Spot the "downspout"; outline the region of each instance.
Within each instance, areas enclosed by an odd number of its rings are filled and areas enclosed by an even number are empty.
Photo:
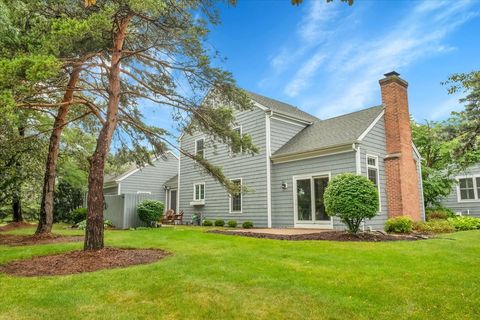
[[[267,224],[268,228],[272,228],[272,216],[271,193],[271,128],[270,119],[273,113],[271,110],[265,111],[266,121],[266,127],[265,125],[266,131],[266,154],[267,186]]]
[[[352,149],[355,151],[356,167],[356,175],[361,175],[361,154],[360,147],[358,142],[354,142],[352,145]],[[362,222],[362,230],[364,233],[365,229],[365,218]]]

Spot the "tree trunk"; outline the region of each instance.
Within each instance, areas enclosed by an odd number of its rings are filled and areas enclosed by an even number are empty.
[[[127,29],[131,16],[128,16],[119,21],[117,34],[115,34],[112,53],[111,63],[108,74],[108,92],[109,98],[106,118],[97,140],[97,146],[90,160],[90,167],[88,181],[87,214],[87,222],[84,246],[84,250],[98,250],[104,248],[104,235],[103,218],[104,200],[103,193],[104,171],[105,163],[112,137],[116,127],[118,119],[118,112],[121,93],[120,62],[121,62],[123,45]]]
[[[22,222],[23,220],[23,214],[21,204],[21,200],[19,195],[16,191],[15,194],[14,193],[12,203],[13,215],[13,222]]]
[[[15,189],[13,192],[12,200],[13,222],[20,222],[24,221],[23,217],[23,213],[21,205],[21,183],[16,183],[15,185]],[[21,160],[17,159],[15,165],[16,170],[18,175],[21,172],[22,168]],[[24,137],[25,135],[25,127],[22,126],[18,128],[18,132],[20,137]]]
[[[36,232],[36,234],[45,234],[51,232],[53,223],[53,215],[54,195],[57,164],[60,146],[60,140],[62,132],[67,120],[67,116],[70,106],[69,104],[64,104],[59,109],[55,119],[52,132],[50,137],[48,154],[45,169],[44,181],[41,204],[39,222]],[[81,69],[80,66],[75,66],[72,71],[62,102],[72,102],[74,91],[80,76]]]

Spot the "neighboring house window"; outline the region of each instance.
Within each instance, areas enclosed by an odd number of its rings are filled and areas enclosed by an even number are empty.
[[[230,195],[230,212],[233,213],[241,213],[242,211],[242,194],[241,190],[240,191],[235,193],[235,194]],[[230,181],[233,183],[233,184],[241,189],[242,186],[242,180],[240,179],[234,179]]]
[[[379,170],[378,157],[376,156],[370,155],[366,155],[367,159],[367,176],[369,180],[373,182],[376,187],[377,187],[379,196],[379,211],[381,211],[380,193],[379,174]]]
[[[460,177],[459,182],[460,200],[474,200],[475,198],[475,192],[474,179],[472,178],[461,178]],[[479,184],[479,178],[477,178],[477,188]]]
[[[194,184],[194,200],[197,201],[205,200],[205,183],[196,183],[198,184]]]
[[[195,141],[195,155],[196,155],[202,158],[202,159],[205,158],[205,151],[204,147],[205,147],[204,139],[202,138]]]

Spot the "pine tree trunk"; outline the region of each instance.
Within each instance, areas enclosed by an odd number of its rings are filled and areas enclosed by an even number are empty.
[[[24,221],[23,216],[23,214],[21,205],[21,201],[20,197],[18,193],[15,193],[13,197],[12,205],[13,215],[13,222],[20,222]]]
[[[103,193],[104,171],[105,163],[112,137],[118,121],[118,111],[121,93],[120,62],[121,62],[123,45],[128,25],[131,17],[127,16],[118,23],[119,28],[114,38],[111,62],[108,74],[109,83],[108,88],[109,101],[108,101],[106,118],[97,140],[97,146],[90,160],[90,167],[88,181],[87,214],[87,221],[84,250],[98,250],[104,248],[104,235],[103,218],[104,200]]]
[[[41,204],[39,222],[36,232],[36,234],[45,234],[51,232],[53,223],[53,215],[54,195],[57,164],[60,146],[61,136],[63,130],[66,123],[70,105],[66,104],[60,107],[55,119],[52,132],[50,137],[48,154],[45,169],[44,181]],[[81,68],[75,66],[70,75],[70,78],[62,102],[72,102],[74,91],[80,76]]]
[[[13,192],[12,200],[13,222],[20,222],[24,221],[23,217],[23,213],[21,203],[21,183],[16,183],[15,188]],[[22,169],[22,165],[21,160],[17,159],[15,165],[16,170],[18,175],[20,173]],[[18,128],[19,137],[24,137],[25,135],[25,127],[22,126]]]

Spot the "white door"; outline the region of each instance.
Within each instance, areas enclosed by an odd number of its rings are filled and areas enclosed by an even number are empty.
[[[330,179],[330,174],[317,174],[315,175],[294,177],[293,181],[294,189],[294,215],[295,227],[314,228],[333,228],[332,219],[326,214],[324,204],[323,197],[325,189]]]

